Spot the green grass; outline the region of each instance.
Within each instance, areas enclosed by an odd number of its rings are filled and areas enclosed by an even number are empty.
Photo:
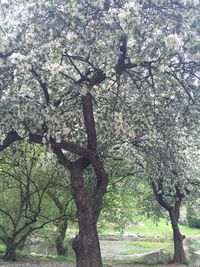
[[[129,255],[134,254],[143,253],[159,249],[164,249],[169,252],[171,252],[173,250],[172,245],[170,242],[156,242],[138,241],[132,241],[134,242],[129,242],[123,243],[129,246],[133,246],[137,248],[133,249],[127,250],[120,252],[121,255]],[[123,244],[122,242],[121,244]]]
[[[36,255],[30,254],[25,252],[17,251],[17,259],[27,258],[32,259],[36,259],[42,261],[49,261],[54,262],[52,261],[61,262],[65,262],[74,263],[75,261],[76,260],[72,257],[62,256],[54,256]]]
[[[5,251],[5,246],[2,244],[0,244],[0,254],[3,254]]]
[[[169,249],[167,248],[171,247],[171,242],[155,242],[139,241],[133,241],[131,242],[127,242],[126,245],[130,246],[134,246],[142,248],[147,248],[152,250],[161,249]]]
[[[150,220],[145,220],[137,225],[132,225],[126,228],[124,232],[127,234],[132,234],[157,235],[162,236],[168,239],[171,239],[172,237],[172,231],[171,227],[170,222],[166,222],[166,220],[165,219],[161,219],[157,224]],[[200,229],[192,228],[185,226],[180,225],[180,229],[181,233],[185,235],[185,236],[189,236],[197,234],[200,234]],[[112,233],[116,233],[116,231],[111,227],[113,226],[107,226],[109,227],[102,229],[101,227],[100,231],[101,233],[105,233],[107,232]]]
[[[200,229],[194,228],[193,228],[186,226],[181,225],[180,228],[181,233],[185,235],[186,236],[190,236],[200,234]]]
[[[51,257],[53,256],[38,256],[39,259],[46,260],[54,261],[59,262],[65,262],[74,263],[75,261],[76,260],[72,257],[60,256]],[[34,257],[35,259],[35,256]]]
[[[124,231],[127,233],[138,234],[143,234],[160,235],[170,237],[171,237],[172,232],[171,230],[171,226],[168,224],[167,224],[165,220],[161,219],[160,222],[159,221],[156,225],[153,221],[149,220],[145,220],[144,222],[140,222],[138,225],[134,225],[127,227],[128,228]]]

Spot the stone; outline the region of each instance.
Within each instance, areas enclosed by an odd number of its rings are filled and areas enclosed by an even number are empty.
[[[189,267],[199,267],[200,265],[200,251],[196,252],[194,252],[190,258],[189,265]]]
[[[156,250],[152,252],[147,253],[143,256],[139,258],[142,261],[140,262],[145,262],[145,263],[150,265],[162,263],[168,263],[170,259],[170,256],[169,255],[165,250],[161,249],[160,250]]]

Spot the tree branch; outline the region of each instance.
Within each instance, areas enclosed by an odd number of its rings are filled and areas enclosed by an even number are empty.
[[[32,66],[32,71],[33,75],[37,78],[37,80],[39,83],[41,87],[44,94],[44,95],[47,105],[49,105],[50,101],[50,96],[48,91],[47,84],[44,82],[42,80],[40,76],[35,70]]]
[[[96,151],[97,147],[97,139],[95,126],[95,122],[93,112],[92,96],[89,92],[84,96],[82,96],[83,110],[84,120],[86,132],[87,138],[87,148],[93,151]]]

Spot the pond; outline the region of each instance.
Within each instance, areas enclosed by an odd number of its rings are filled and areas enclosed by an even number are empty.
[[[54,243],[48,240],[44,240],[42,241],[38,240],[38,241],[29,242],[25,244],[24,251],[30,253],[39,255],[52,256],[57,256],[57,252],[56,247]],[[67,256],[74,256],[74,253],[71,247],[71,241],[68,241],[67,244]]]

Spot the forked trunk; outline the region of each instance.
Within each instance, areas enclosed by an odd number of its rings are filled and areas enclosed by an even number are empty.
[[[170,212],[170,218],[172,226],[173,232],[174,249],[174,253],[173,262],[176,263],[184,264],[186,261],[185,253],[184,250],[183,245],[183,241],[185,237],[180,232],[178,224],[178,218],[176,218],[176,216],[174,212]]]
[[[84,211],[80,212],[79,210],[78,214],[79,234],[74,238],[72,246],[75,252],[76,256],[76,261],[77,267],[101,267],[103,266],[102,261],[99,241],[96,224],[96,215],[92,212],[92,207],[88,207],[88,209]]]

